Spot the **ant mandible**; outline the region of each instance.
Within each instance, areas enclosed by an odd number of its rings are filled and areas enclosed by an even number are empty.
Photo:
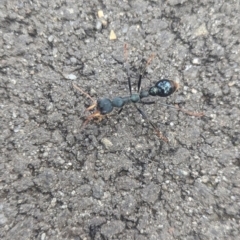
[[[128,66],[126,67],[127,73],[128,84],[130,96],[122,97],[116,97],[111,100],[108,98],[101,98],[96,101],[89,95],[80,88],[73,83],[73,87],[92,100],[93,104],[85,110],[91,111],[95,108],[97,109],[93,114],[89,115],[82,125],[81,130],[93,119],[97,119],[100,121],[106,115],[112,112],[114,108],[119,108],[118,114],[120,114],[124,106],[132,103],[141,115],[143,119],[147,120],[148,123],[153,127],[157,134],[163,141],[168,142],[168,139],[164,136],[161,133],[155,125],[147,116],[142,109],[139,108],[136,103],[147,104],[154,104],[156,101],[142,101],[142,99],[151,96],[167,97],[169,96],[179,89],[179,84],[174,81],[166,79],[162,79],[156,82],[156,84],[147,90],[141,91],[141,82],[147,67],[150,63],[154,57],[153,53],[147,61],[145,66],[141,72],[139,76],[137,89],[137,93],[132,93],[131,84],[131,80]],[[200,117],[204,115],[203,113],[195,113],[176,107],[170,106],[166,104],[160,104],[170,107],[172,107],[177,110],[193,116]],[[124,48],[124,54],[126,60],[127,58],[127,46],[125,43]]]

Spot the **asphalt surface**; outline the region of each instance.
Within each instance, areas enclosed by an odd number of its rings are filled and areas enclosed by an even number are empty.
[[[179,0],[157,1],[48,1],[10,1],[0,2],[0,97],[0,124],[1,128],[0,145],[1,158],[0,167],[0,239],[75,239],[135,239],[139,240],[170,239],[240,239],[240,153],[240,109],[239,104],[240,76],[240,45],[240,5],[239,1],[193,1]],[[179,82],[180,90],[167,98],[154,98],[156,104],[140,106],[167,139],[169,143],[164,142],[141,116],[132,105],[126,106],[120,115],[116,112],[99,122],[91,121],[82,132],[80,128],[90,113],[84,110],[91,105],[92,101],[72,86],[73,82],[95,99],[102,97],[129,96],[124,48],[125,43],[128,47],[128,60],[133,91],[136,91],[138,77],[141,67],[153,52],[156,56],[147,67],[142,83],[142,89],[147,89],[160,79],[167,78]],[[160,103],[176,104],[189,111],[205,113],[203,117],[190,116],[170,107],[165,107]],[[115,33],[116,39],[109,39],[111,30]]]

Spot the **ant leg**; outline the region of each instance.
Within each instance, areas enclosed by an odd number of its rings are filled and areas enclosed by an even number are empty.
[[[143,119],[147,120],[148,123],[153,127],[156,132],[157,136],[161,139],[166,142],[168,142],[168,139],[163,135],[162,134],[158,129],[155,124],[151,121],[143,111],[144,110],[142,110],[135,105],[137,104],[134,104],[134,105],[138,111],[141,115]]]
[[[124,54],[125,64],[125,68],[127,72],[128,86],[129,88],[130,96],[132,96],[131,82],[129,70],[128,59],[128,55],[127,44],[125,44],[124,47]]]
[[[97,105],[96,100],[92,105],[85,109],[85,111],[90,111],[94,109]]]
[[[155,56],[156,55],[152,54],[151,55],[147,61],[145,65],[145,66],[141,72],[139,76],[138,85],[138,91],[137,92],[139,93],[141,89],[141,86],[142,78],[145,72],[147,67]]]
[[[157,103],[159,104],[173,109],[177,111],[180,111],[188,115],[197,117],[201,117],[205,115],[203,112],[193,112],[180,108],[176,103],[175,106],[170,105],[163,103]],[[146,102],[142,101],[138,103],[147,104],[151,104],[155,103],[154,101],[150,102]]]
[[[185,110],[181,108],[177,105],[175,105],[176,109],[177,110],[182,112],[188,115],[193,116],[200,117],[204,116],[204,113],[202,112],[193,112],[186,110]]]
[[[73,83],[72,84],[75,89],[76,89],[88,98],[94,103],[86,109],[85,110],[89,111],[95,108],[97,104],[95,100],[88,94],[85,92],[79,87]]]
[[[79,91],[87,97],[94,103],[95,101],[90,95],[85,92],[79,87],[73,83],[72,82],[73,87]]]
[[[122,111],[124,109],[122,108],[121,108],[118,112],[119,115]]]
[[[101,121],[103,117],[103,115],[98,111],[95,112],[89,116],[87,118],[84,122],[80,128],[80,130],[83,130],[86,126],[92,119],[97,118],[99,122],[100,121]]]
[[[155,104],[157,102],[155,101],[141,101],[138,103],[142,104],[147,105]]]

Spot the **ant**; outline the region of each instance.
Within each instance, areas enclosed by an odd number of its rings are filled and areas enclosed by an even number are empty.
[[[141,83],[147,67],[150,63],[154,57],[154,54],[152,54],[147,61],[145,66],[140,73],[138,81],[137,89],[137,93],[132,93],[131,84],[131,80],[128,66],[126,67],[127,73],[128,85],[130,96],[122,97],[116,97],[111,100],[108,98],[101,98],[95,101],[86,93],[80,88],[73,83],[73,87],[92,100],[93,104],[85,110],[91,111],[95,108],[97,109],[95,112],[88,116],[84,123],[82,125],[81,130],[93,119],[98,119],[100,122],[104,116],[112,112],[114,108],[119,108],[118,114],[120,114],[124,106],[128,104],[133,104],[134,106],[145,120],[153,127],[157,134],[163,141],[168,142],[168,139],[164,136],[161,133],[152,121],[148,117],[144,112],[144,111],[137,106],[136,103],[146,104],[150,105],[155,103],[155,101],[144,101],[141,99],[152,96],[168,97],[179,89],[179,84],[174,81],[166,79],[162,79],[157,81],[155,85],[146,90],[141,91]],[[201,113],[195,113],[176,107],[161,103],[163,105],[168,106],[192,116],[201,117],[205,114]],[[126,60],[127,58],[127,46],[125,43],[124,50],[124,54]]]

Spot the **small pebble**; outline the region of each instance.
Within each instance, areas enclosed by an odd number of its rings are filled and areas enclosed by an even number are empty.
[[[98,13],[98,18],[100,18],[104,17],[103,11],[101,10],[99,10]]]
[[[109,38],[111,40],[116,40],[117,38],[115,32],[112,30],[111,30]]]
[[[45,240],[46,238],[46,233],[42,233],[41,238],[41,240]]]
[[[199,59],[200,58],[194,58],[192,61],[192,63],[196,65],[200,65],[201,63]]]
[[[74,80],[77,78],[76,75],[72,74],[68,74],[70,75],[67,75],[67,79]]]
[[[113,145],[113,144],[109,139],[105,138],[104,137],[101,141],[101,142],[104,146],[107,150],[108,149],[112,147]]]
[[[89,92],[91,96],[98,94],[97,93],[92,87]]]
[[[77,63],[77,59],[75,57],[71,57],[70,60],[72,63]]]
[[[125,33],[127,33],[129,28],[130,27],[126,24],[125,23],[122,29],[122,32]]]
[[[197,28],[195,32],[195,36],[204,36],[208,35],[208,31],[205,23],[202,24],[202,25]]]
[[[53,56],[56,57],[57,57],[58,49],[57,48],[53,48]]]
[[[51,42],[52,42],[54,38],[51,34],[48,38],[48,41]]]
[[[107,22],[105,18],[102,10],[99,10],[98,13],[98,17],[100,21],[100,25],[99,22],[99,20],[96,25],[96,29],[99,30],[102,28],[102,25],[105,26],[107,25]]]
[[[195,94],[197,93],[197,90],[196,89],[192,89],[192,93]]]
[[[232,81],[228,83],[229,88],[230,87],[235,85],[235,81]]]
[[[96,23],[96,28],[97,30],[101,30],[102,28],[102,22],[98,20]]]
[[[205,175],[206,176],[202,176],[201,179],[202,184],[203,183],[207,183],[209,181],[209,177]]]

